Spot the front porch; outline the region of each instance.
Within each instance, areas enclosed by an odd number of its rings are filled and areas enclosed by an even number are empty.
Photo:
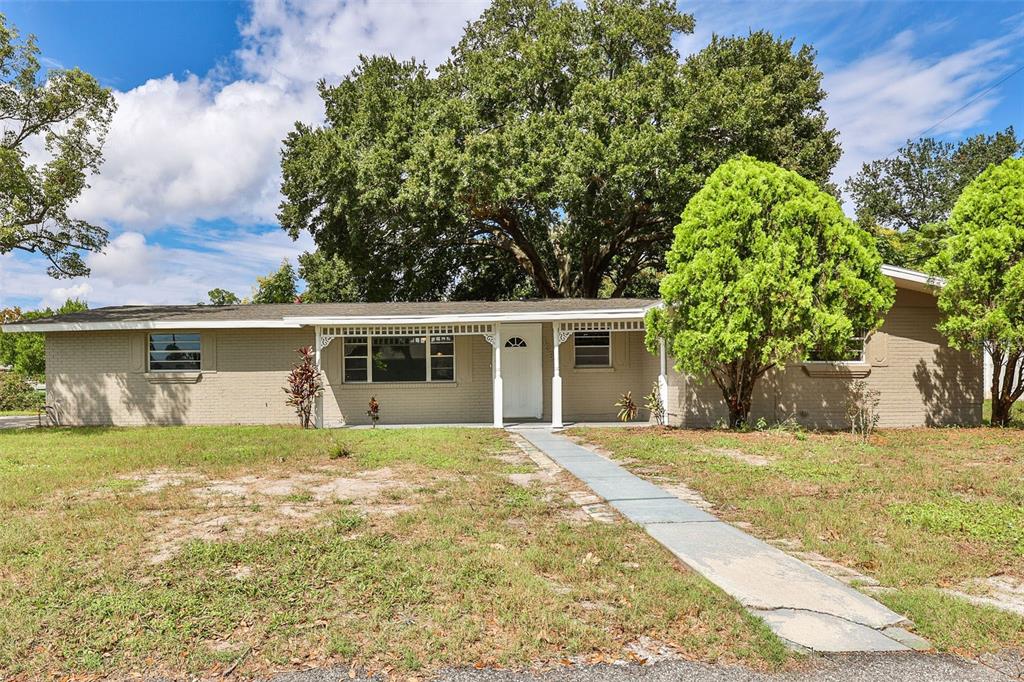
[[[382,424],[469,424],[499,427],[534,424],[559,429],[572,422],[611,423],[615,418],[614,402],[629,390],[639,406],[655,384],[663,406],[668,403],[668,362],[663,348],[653,357],[643,344],[644,310],[612,310],[580,316],[537,315],[512,317],[507,315],[468,320],[465,316],[412,320],[343,320],[314,322],[316,362],[325,380],[325,392],[316,405],[318,427],[353,426],[367,423],[361,412],[371,396],[382,405]]]

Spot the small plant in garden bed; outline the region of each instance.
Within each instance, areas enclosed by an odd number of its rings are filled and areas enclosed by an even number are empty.
[[[620,409],[617,416],[619,420],[625,422],[634,420],[638,413],[638,407],[632,397],[631,391],[626,391],[614,405]]]
[[[288,396],[286,403],[295,408],[301,427],[307,429],[313,426],[313,411],[316,399],[323,393],[323,385],[319,370],[316,366],[314,360],[315,356],[312,347],[300,347],[297,351],[301,358],[300,363],[294,366],[289,375],[288,386],[283,389]]]
[[[380,418],[380,407],[379,403],[374,396],[369,399],[368,408],[366,414],[370,418],[372,427],[374,429]]]

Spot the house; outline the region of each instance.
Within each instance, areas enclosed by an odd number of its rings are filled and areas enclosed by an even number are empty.
[[[48,398],[62,424],[172,424],[295,423],[282,390],[299,346],[313,345],[323,372],[326,392],[318,405],[318,423],[326,427],[367,423],[366,406],[371,397],[378,399],[383,423],[506,423],[530,419],[558,426],[571,422],[614,420],[617,410],[612,404],[628,390],[639,404],[654,388],[667,408],[668,424],[705,428],[725,420],[726,410],[715,384],[678,373],[663,350],[650,354],[644,345],[644,315],[660,301],[635,299],[532,301],[205,306],[125,306],[105,308],[4,326],[4,331],[45,333]],[[980,355],[950,349],[935,329],[939,316],[928,275],[887,266],[883,270],[897,285],[896,301],[880,330],[865,339],[842,361],[810,361],[771,372],[761,379],[751,418],[773,422],[792,418],[813,428],[847,428],[847,393],[853,380],[862,379],[881,392],[881,425],[894,427],[980,423],[983,391]]]

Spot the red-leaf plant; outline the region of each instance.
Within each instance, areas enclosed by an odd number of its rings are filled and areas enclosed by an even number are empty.
[[[288,380],[288,386],[283,389],[288,396],[286,404],[295,407],[302,428],[307,429],[313,427],[313,414],[316,398],[323,393],[323,385],[320,372],[315,363],[315,355],[311,346],[297,348],[297,353],[302,357],[301,361],[292,368]]]

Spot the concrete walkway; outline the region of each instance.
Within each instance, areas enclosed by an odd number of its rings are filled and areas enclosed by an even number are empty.
[[[30,428],[38,426],[38,417],[34,416],[0,416],[0,429],[13,429]]]
[[[589,487],[625,517],[638,524],[677,557],[764,620],[784,640],[807,650],[837,652],[868,651],[901,651],[930,648],[929,643],[903,629],[906,619],[865,595],[768,544],[749,535],[640,478],[615,463],[545,428],[520,428],[514,430]]]

